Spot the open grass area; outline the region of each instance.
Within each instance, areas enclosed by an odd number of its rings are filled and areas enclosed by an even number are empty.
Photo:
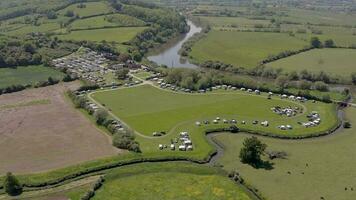
[[[194,45],[190,54],[191,57],[199,62],[203,62],[209,60],[215,60],[230,64],[237,66],[248,67],[253,67],[257,66],[259,62],[271,55],[277,54],[283,51],[290,50],[296,50],[300,49],[309,44],[306,42],[289,36],[289,35],[281,33],[265,33],[253,32],[217,31],[213,30],[204,38],[200,40]]]
[[[254,186],[268,199],[280,200],[321,199],[322,196],[325,199],[334,199],[347,200],[355,198],[356,182],[356,174],[354,154],[354,150],[356,147],[356,125],[356,108],[348,108],[346,115],[354,127],[343,131],[330,136],[320,138],[297,141],[292,141],[280,140],[263,137],[258,138],[268,145],[267,150],[281,151],[285,151],[288,155],[286,159],[278,159],[272,160],[274,169],[270,170],[259,169],[255,169],[250,166],[240,162],[238,156],[243,140],[251,135],[243,134],[225,134],[217,135],[216,139],[225,146],[224,156],[218,162],[223,164],[225,170],[231,170],[236,169],[245,179],[250,184]]]
[[[122,27],[120,28],[109,28],[101,29],[89,30],[73,31],[67,34],[62,35],[58,35],[58,38],[64,40],[76,40],[80,41],[83,40],[87,40],[97,42],[104,40],[111,42],[116,42],[120,43],[129,41],[130,40],[136,36],[136,34],[144,30],[147,27]]]
[[[12,36],[24,35],[29,33],[38,32],[49,32],[54,31],[60,28],[60,25],[57,23],[45,23],[38,26],[31,25],[25,24],[18,25],[18,27],[4,33],[4,34]]]
[[[0,88],[2,88],[7,87],[13,85],[19,85],[34,84],[40,81],[45,81],[50,77],[55,78],[53,79],[61,80],[64,76],[64,74],[52,68],[46,67],[39,65],[37,66],[18,67],[16,68],[0,68]]]
[[[333,75],[338,75],[346,77],[349,77],[352,72],[356,72],[355,64],[356,62],[356,50],[350,49],[316,49],[310,51],[304,52],[293,56],[278,60],[274,62],[267,64],[267,66],[284,69],[285,71],[302,70],[306,69],[306,70],[314,72],[318,72],[323,71]]]
[[[81,8],[77,5],[81,5],[79,4],[80,3],[71,5],[64,9],[59,11],[58,13],[61,15],[65,15],[65,14],[69,9],[69,11],[73,11],[75,15],[77,15],[80,17],[86,17],[91,16],[108,13],[112,11],[110,7],[107,3],[103,1],[98,1],[100,2],[90,2],[82,3],[86,6],[83,8]]]
[[[261,25],[266,26],[270,24],[270,21],[268,20],[259,20],[251,19],[240,17],[210,17],[201,16],[203,17],[199,17],[201,21],[206,22],[210,25],[214,27],[254,27],[254,25]]]
[[[77,20],[72,23],[71,26],[72,29],[88,29],[92,28],[109,27],[119,26],[123,27],[144,26],[145,22],[136,18],[130,16],[119,14],[113,14],[111,15],[100,16],[83,19]]]
[[[229,179],[220,171],[216,169],[194,164],[182,162],[170,162],[168,163],[149,163],[133,165],[120,168],[111,171],[105,176],[106,180],[102,188],[97,191],[94,200],[107,199],[105,200],[117,199],[115,200],[124,199],[136,200],[143,199],[152,200],[158,198],[168,200],[188,200],[192,199],[199,200],[247,200],[251,199],[238,185]]]
[[[284,135],[306,135],[315,132],[324,131],[333,126],[337,121],[335,114],[335,108],[332,104],[316,103],[309,102],[302,104],[285,100],[281,100],[277,97],[269,100],[264,96],[252,95],[238,91],[234,92],[230,91],[202,94],[193,94],[175,93],[155,88],[152,86],[147,85],[131,88],[93,93],[92,97],[103,104],[117,116],[126,122],[130,127],[139,132],[146,135],[150,135],[156,131],[163,131],[167,133],[176,128],[182,129],[187,128],[194,124],[194,120],[212,119],[218,116],[229,119],[234,118],[239,121],[244,120],[248,122],[244,125],[237,125],[248,129]],[[275,106],[285,107],[289,105],[293,107],[297,106],[306,108],[305,113],[291,118],[278,115],[272,112],[271,108]],[[312,111],[318,111],[324,120],[320,126],[306,129],[296,122],[307,120],[306,114]],[[267,120],[271,123],[269,127],[263,127],[259,125],[252,125],[252,120],[257,120],[262,121]],[[287,131],[282,131],[276,127],[282,124],[289,124],[293,126],[293,130]],[[247,108],[246,105],[252,105]],[[202,130],[207,127],[201,127]]]

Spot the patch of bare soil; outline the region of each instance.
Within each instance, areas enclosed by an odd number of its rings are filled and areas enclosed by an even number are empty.
[[[71,103],[64,95],[65,91],[70,88],[72,89],[78,87],[78,83],[73,82],[71,83],[63,83],[53,86],[43,88],[31,89],[15,93],[2,95],[0,97],[0,106],[9,105],[17,105],[23,103],[28,106],[9,106],[9,109],[0,109],[0,175],[10,171],[16,173],[30,173],[44,171],[68,166],[91,160],[118,154],[120,151],[112,146],[110,138],[99,130],[84,116],[79,111],[74,109]],[[39,100],[49,100],[49,103],[43,104],[26,104],[26,102],[32,102]]]

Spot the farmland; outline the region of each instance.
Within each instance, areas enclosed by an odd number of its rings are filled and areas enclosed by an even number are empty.
[[[244,191],[217,169],[181,162],[174,162],[170,163],[151,163],[134,165],[129,167],[124,167],[113,170],[107,174],[105,184],[97,193],[93,199],[133,199],[156,199],[158,195],[160,198],[169,200],[178,199],[195,199],[199,200],[208,199],[214,200],[221,199],[246,200],[251,199]]]
[[[59,168],[99,158],[116,155],[119,151],[112,146],[110,140],[100,131],[96,129],[94,125],[77,111],[73,107],[63,94],[66,89],[79,87],[76,83],[71,83],[47,87],[45,88],[31,89],[15,93],[2,95],[0,97],[0,105],[2,105],[0,112],[1,116],[8,116],[5,118],[0,118],[0,133],[1,137],[0,142],[0,159],[7,161],[0,164],[0,175],[10,171],[17,173],[24,173],[45,171],[51,169]],[[96,144],[94,149],[92,144]]]
[[[77,15],[82,18],[83,17],[94,16],[96,15],[110,13],[112,8],[110,8],[108,4],[103,1],[98,1],[100,2],[89,2],[84,4],[85,6],[84,8],[80,8],[79,4],[74,4],[58,12],[59,14],[64,16],[65,15],[67,11],[73,11],[75,15]]]
[[[346,77],[349,77],[352,72],[355,72],[356,50],[350,49],[316,49],[310,51],[301,53],[297,55],[286,58],[267,64],[267,66],[277,68],[281,68],[286,71],[299,70],[303,70],[305,69],[314,72],[318,72],[323,71],[334,75],[338,75]]]
[[[58,38],[65,40],[76,40],[80,41],[85,40],[91,41],[98,42],[105,40],[109,42],[115,42],[120,43],[127,42],[135,37],[136,35],[137,34],[145,29],[145,27],[122,27],[120,28],[111,28],[101,29],[89,30],[73,31],[67,34],[62,35],[58,35]]]
[[[54,79],[61,80],[64,76],[64,74],[51,68],[42,66],[28,66],[26,67],[18,67],[14,69],[12,68],[0,68],[0,88],[3,88],[14,85],[32,85],[36,83],[42,81],[46,81],[50,76]]]
[[[72,29],[88,29],[92,28],[109,27],[118,26],[116,27],[122,26],[120,27],[144,26],[145,24],[143,21],[136,18],[125,15],[119,14],[114,14],[110,15],[100,16],[95,17],[77,20],[72,23],[71,26]]]
[[[289,106],[300,106],[299,104],[291,101],[285,101],[281,100],[277,97],[271,100],[267,100],[266,96],[251,95],[240,92],[224,92],[190,95],[157,89],[149,85],[145,85],[127,89],[123,89],[93,93],[92,97],[102,104],[105,104],[108,109],[111,109],[114,114],[126,122],[133,129],[145,135],[150,135],[156,131],[163,131],[168,133],[174,128],[179,125],[179,130],[184,129],[184,124],[194,124],[194,120],[212,119],[217,116],[229,118],[235,118],[239,121],[245,120],[249,122],[244,126],[248,129],[264,131],[284,135],[304,135],[327,130],[334,126],[337,122],[335,114],[335,107],[331,104],[318,103],[316,104],[309,102],[303,104],[306,108],[305,112],[310,112],[313,110],[320,112],[325,120],[320,126],[306,129],[296,123],[306,118],[305,113],[289,119],[275,114],[270,109],[276,105],[284,107]],[[255,126],[250,123],[254,120],[267,120],[271,123],[269,127]],[[277,126],[286,123],[290,123],[295,129],[286,132],[278,129]],[[247,108],[246,104],[254,105]]]
[[[224,155],[218,162],[222,164],[226,170],[237,169],[249,184],[253,185],[269,199],[281,200],[288,199],[292,200],[307,199],[319,199],[323,197],[326,199],[352,199],[355,195],[356,181],[353,177],[356,175],[355,167],[355,160],[350,158],[354,157],[353,152],[356,140],[355,127],[350,129],[346,129],[334,135],[322,138],[299,141],[291,141],[279,140],[263,137],[259,137],[260,140],[268,145],[267,150],[279,151],[283,151],[287,153],[287,159],[278,159],[272,160],[274,169],[268,170],[255,169],[247,165],[241,163],[238,158],[238,153],[236,150],[241,148],[243,140],[251,136],[244,134],[233,135],[229,134],[223,134],[216,136],[217,140],[224,145]],[[352,124],[356,123],[356,108],[349,108],[346,112],[346,117],[350,120]]]
[[[308,43],[281,33],[267,33],[251,32],[219,31],[212,30],[205,38],[200,40],[194,45],[190,54],[191,57],[199,62],[203,62],[209,60],[213,60],[220,61],[237,66],[246,67],[254,67],[258,65],[258,63],[265,59],[270,55],[274,55],[286,50],[296,50],[301,49],[308,45]]]

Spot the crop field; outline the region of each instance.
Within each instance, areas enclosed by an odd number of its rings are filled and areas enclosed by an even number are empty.
[[[72,29],[89,29],[93,28],[110,27],[125,27],[144,26],[145,24],[143,21],[133,17],[125,15],[119,14],[112,14],[114,15],[109,15],[93,17],[84,19],[77,20],[72,23],[71,26]]]
[[[356,174],[354,154],[354,150],[356,147],[356,125],[356,108],[347,108],[346,116],[353,126],[351,129],[345,129],[330,136],[314,139],[309,139],[300,141],[280,140],[263,137],[259,137],[260,140],[268,145],[267,150],[279,151],[283,151],[287,153],[286,159],[275,159],[271,161],[274,168],[270,170],[255,169],[248,165],[243,164],[239,161],[238,154],[238,150],[242,147],[242,143],[245,138],[251,136],[246,134],[223,134],[215,136],[218,141],[224,145],[224,154],[218,162],[222,164],[226,170],[236,169],[248,183],[254,186],[268,199],[280,200],[321,199],[322,196],[325,199],[335,199],[346,200],[355,198],[356,182]]]
[[[77,6],[81,4],[78,4],[80,3],[71,5],[64,9],[58,12],[61,15],[65,15],[65,14],[69,9],[69,11],[73,11],[75,15],[77,15],[80,17],[85,17],[97,15],[101,14],[105,14],[111,12],[111,7],[110,9],[109,5],[102,1],[100,2],[92,2],[82,3],[86,6],[84,8],[80,8]]]
[[[154,131],[163,131],[168,133],[173,129],[182,129],[187,128],[194,124],[194,120],[214,119],[217,116],[229,119],[234,118],[239,121],[244,120],[248,122],[244,125],[237,125],[248,129],[284,135],[300,135],[327,130],[336,124],[335,108],[333,104],[315,103],[308,102],[303,104],[286,100],[282,100],[278,97],[268,100],[265,96],[251,95],[246,93],[229,91],[203,94],[194,94],[174,93],[169,91],[161,90],[149,85],[145,85],[132,88],[98,92],[91,95],[94,99],[103,104],[117,116],[128,124],[132,128],[142,134],[150,136]],[[304,113],[291,118],[281,116],[271,111],[273,106],[282,106],[280,107],[292,106],[305,107]],[[321,114],[323,121],[320,126],[310,128],[306,129],[296,122],[307,120],[306,112],[317,111]],[[262,121],[267,120],[271,123],[269,127],[263,127],[259,125],[252,125],[252,120],[257,120]],[[287,123],[293,126],[293,130],[283,131],[276,126]],[[196,128],[202,130],[207,127],[205,127]],[[247,108],[246,105],[252,105]]]
[[[119,28],[109,28],[101,29],[89,30],[73,31],[67,34],[62,35],[58,35],[58,38],[64,40],[79,40],[77,41],[85,40],[97,42],[104,40],[111,42],[123,43],[128,41],[135,37],[139,32],[143,31],[146,27],[123,27]]]
[[[356,62],[356,50],[350,49],[316,49],[310,51],[301,53],[293,56],[278,60],[274,62],[267,64],[267,66],[284,69],[285,71],[300,70],[307,69],[308,71],[317,72],[323,71],[329,73],[333,75],[338,75],[346,77],[349,77],[352,72],[356,72],[355,64]]]
[[[31,85],[36,83],[40,81],[46,81],[50,76],[54,79],[61,80],[64,76],[64,74],[52,68],[42,66],[38,65],[40,66],[36,66],[18,67],[13,69],[11,68],[0,68],[0,88],[9,87],[7,86],[16,85],[24,85],[29,84]]]
[[[159,198],[161,199],[172,200],[178,199],[183,200],[193,199],[198,200],[203,200],[207,199],[212,200],[228,199],[235,200],[250,200],[251,198],[235,183],[229,179],[218,170],[204,166],[182,162],[171,162],[169,163],[155,163],[139,164],[120,168],[110,171],[106,176],[106,180],[102,188],[97,191],[94,200],[105,199],[109,200],[113,199],[134,200],[144,199],[151,200]]]
[[[0,163],[0,174],[2,175],[9,171],[16,173],[31,173],[66,167],[87,161],[110,156],[117,155],[120,151],[111,145],[111,139],[96,128],[88,119],[75,109],[68,99],[64,98],[64,93],[67,89],[80,87],[78,83],[72,82],[43,88],[31,89],[9,94],[0,95],[0,115],[5,117],[0,117],[0,160],[7,160]]]
[[[191,57],[199,62],[203,62],[209,60],[215,60],[241,67],[253,67],[257,66],[259,62],[271,55],[277,54],[283,51],[290,50],[296,50],[301,49],[308,44],[307,42],[288,36],[290,35],[279,33],[266,33],[250,32],[210,31],[206,37],[200,40],[194,45],[190,54]]]

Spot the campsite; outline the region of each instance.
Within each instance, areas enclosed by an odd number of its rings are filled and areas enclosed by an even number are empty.
[[[279,200],[329,199],[354,200],[356,190],[354,152],[355,144],[356,71],[355,67],[356,37],[356,5],[354,1],[302,0],[283,1],[203,0],[15,0],[2,0],[0,7],[0,200],[112,200],[117,199],[144,200],[148,199],[185,200]]]

